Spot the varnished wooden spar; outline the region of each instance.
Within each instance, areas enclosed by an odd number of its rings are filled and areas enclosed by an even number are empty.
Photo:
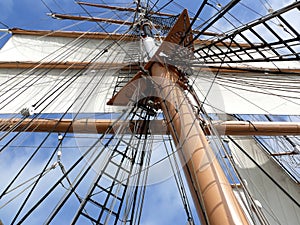
[[[98,133],[103,134],[105,133],[114,134],[118,133],[119,128],[124,128],[123,133],[130,134],[132,133],[137,134],[147,133],[143,125],[143,121],[139,120],[127,121],[119,121],[104,119],[99,120],[89,119],[72,120],[68,119],[61,120],[51,119],[11,119],[0,119],[0,131],[27,132],[49,132],[66,133],[64,132],[73,133]],[[150,122],[151,133],[156,134],[168,134],[167,130],[161,128],[165,126],[164,121],[160,120],[154,120]]]
[[[7,31],[12,34],[23,35],[46,36],[44,37],[55,37],[76,38],[96,39],[103,40],[103,39],[110,40],[119,40],[122,38],[123,41],[133,41],[138,40],[137,36],[128,34],[108,33],[98,32],[90,32],[70,31],[62,31],[42,30],[27,30],[16,28],[12,28]]]
[[[80,16],[76,16],[64,14],[51,13],[50,16],[57,19],[64,19],[75,20],[84,21],[99,22],[103,22],[116,24],[123,25],[133,25],[133,23],[131,22],[121,20],[111,19],[104,18],[92,17]]]
[[[16,28],[12,28],[5,31],[12,33],[10,34],[29,35],[39,36],[56,37],[77,38],[98,39],[116,40],[120,40],[122,38],[123,41],[135,41],[139,40],[136,35],[111,33],[94,32],[90,32],[68,31],[60,31],[38,30],[27,30]],[[195,40],[194,43],[200,45],[207,45],[213,43],[213,41],[211,40]],[[239,43],[239,45],[230,42],[231,48],[232,47],[250,47],[250,45],[246,43]],[[228,45],[229,43],[229,42],[219,42],[215,44],[217,45],[215,46],[221,46]]]
[[[113,10],[122,11],[136,12],[138,10],[135,8],[121,7],[105,5],[101,4],[90,3],[86,2],[75,2],[81,5],[83,5],[95,7],[109,9]],[[173,17],[178,16],[173,14],[161,12],[149,11],[148,14],[153,15],[164,16]],[[205,31],[207,32],[204,32],[204,35],[211,36],[220,36],[222,35],[214,32]],[[199,31],[193,31],[193,33],[199,33]],[[192,17],[191,19],[193,19]]]
[[[123,11],[136,12],[137,9],[136,8],[120,7],[116,6],[112,6],[100,4],[91,3],[87,2],[76,2],[77,4],[89,6],[95,7],[108,9],[120,11]],[[154,15],[152,14],[163,16],[175,16],[175,15],[167,13],[159,12],[158,12],[151,11],[147,13]]]
[[[0,69],[39,69],[74,69],[74,70],[78,69],[78,70],[87,68],[96,70],[105,69],[110,69],[114,70],[118,69],[123,70],[137,70],[140,68],[137,63],[130,64],[126,63],[110,63],[92,62],[94,63],[86,62],[27,62],[29,61],[21,62],[20,61],[14,62],[6,62],[2,61],[1,63],[0,61]]]
[[[65,133],[63,132],[86,133],[106,133],[104,132],[114,133],[116,129],[110,130],[107,129],[115,123],[115,120],[95,119],[97,120],[89,119],[75,120],[75,121],[64,119],[60,121],[55,119],[51,120],[47,119],[33,119],[35,120],[27,119],[0,119],[0,123],[1,131],[7,131],[13,129],[13,131],[20,131],[26,128],[24,131],[31,132],[58,132]],[[228,121],[224,122],[214,122],[212,127],[218,131],[220,135],[255,136],[273,136],[296,135],[300,135],[300,122],[259,122]],[[151,129],[150,133],[153,135],[160,135],[169,134],[166,124],[163,120],[153,120],[149,123],[151,124]],[[135,120],[130,123],[126,121],[120,121],[115,124],[115,128],[120,126],[125,124],[128,128],[132,127],[127,131],[133,132],[133,127],[143,122],[141,121]],[[204,131],[205,135],[211,135],[210,131],[212,128],[210,125],[204,125]],[[135,131],[140,134],[142,133],[146,133],[146,131],[140,129]]]
[[[134,23],[129,21],[112,19],[102,18],[96,17],[78,16],[70,15],[66,14],[50,13],[49,15],[54,18],[56,19],[60,19],[75,20],[82,21],[99,22],[110,23],[115,24],[131,26],[135,24]],[[212,32],[206,31],[202,33],[204,34],[202,35],[213,36],[219,36],[219,34]],[[158,28],[161,26],[155,25],[156,28]],[[198,31],[193,31],[193,33],[198,33]],[[170,27],[166,27],[163,29],[168,28]],[[224,45],[223,43],[220,44]]]
[[[260,122],[238,121],[226,121],[224,122],[217,122],[213,123],[213,127],[218,131],[220,135],[224,134],[225,135],[248,136],[273,136],[296,135],[300,135],[300,122]],[[206,126],[205,130],[208,135],[210,134],[210,127]]]

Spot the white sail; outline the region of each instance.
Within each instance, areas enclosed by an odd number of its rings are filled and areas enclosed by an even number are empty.
[[[47,107],[41,107],[43,113],[61,113],[67,110],[71,113],[76,112],[76,108],[72,107],[67,103],[73,103],[82,86],[82,81],[86,82],[93,77],[93,73],[98,73],[95,83],[100,79],[104,79],[98,84],[99,90],[92,95],[98,100],[91,107],[82,111],[94,113],[113,110],[104,104],[110,98],[120,69],[127,65],[124,59],[129,48],[133,51],[137,51],[140,42],[122,42],[118,45],[110,48],[107,53],[100,54],[106,47],[112,44],[112,40],[87,40],[83,38],[77,39],[65,37],[22,35],[14,34],[0,52],[0,60],[3,64],[9,62],[27,63],[32,62],[36,63],[36,68],[31,70],[17,69],[1,69],[1,83],[9,80],[13,90],[9,85],[2,91],[1,98],[2,105],[0,113],[17,113],[23,108],[33,104],[44,96],[58,84],[76,74],[78,70],[72,69],[72,63],[78,63],[91,62],[82,75],[59,95],[55,97],[56,101]],[[215,80],[215,73],[195,70],[192,79],[197,94],[204,105],[208,113],[251,114],[267,114],[296,115],[300,110],[300,100],[299,96],[300,82],[299,76],[291,76],[281,75],[269,76],[265,74],[258,75],[249,73],[246,81],[243,73],[230,75],[221,73]],[[45,71],[39,70],[40,62],[63,63],[71,63],[70,69]],[[6,97],[13,93],[16,98],[5,105]],[[106,67],[100,65],[105,62]],[[91,91],[95,87],[89,87]]]
[[[82,39],[55,37],[43,37],[28,35],[13,35],[4,47],[0,50],[0,60],[2,64],[0,79],[2,86],[5,85],[1,90],[1,100],[0,113],[19,113],[23,108],[27,108],[37,104],[40,106],[34,109],[41,113],[75,113],[79,111],[79,107],[86,101],[80,112],[92,113],[99,112],[108,112],[117,111],[116,107],[112,108],[106,105],[107,101],[112,97],[119,71],[128,64],[124,60],[128,48],[139,47],[128,42],[122,42],[122,45],[112,45],[113,40],[104,40]],[[34,64],[31,69],[18,69],[17,63],[30,63]],[[10,63],[15,63],[17,67],[12,69],[4,66]],[[82,69],[74,69],[73,66],[80,63]],[[56,69],[58,64],[63,65],[65,69]],[[47,63],[48,67],[44,68],[41,63]]]
[[[300,210],[299,206],[300,198],[300,193],[299,184],[292,180],[276,162],[251,138],[239,137],[233,139],[238,145],[237,145],[231,141],[229,143],[233,158],[241,175],[245,180],[245,182],[252,196],[251,197],[261,205],[261,210],[271,225],[279,224],[278,225],[284,224],[291,225],[297,224],[300,220]],[[246,152],[244,154],[238,146],[239,146]]]
[[[91,39],[84,38],[84,34],[80,37],[76,38],[60,37],[55,37],[55,32],[50,36],[51,32],[48,36],[26,35],[14,34],[2,48],[0,52],[0,61],[25,62],[90,62],[93,58],[95,62],[101,62],[110,63],[115,61],[122,62],[125,56],[125,50],[121,51],[119,46],[110,47],[106,53],[101,55],[101,57],[97,57],[104,49],[109,47],[113,42],[113,40],[105,39],[107,40]]]
[[[258,75],[248,73],[248,79],[242,74],[224,75],[220,74],[214,81],[214,73],[204,74],[200,73],[197,78],[195,84],[198,95],[202,101],[204,100],[207,111],[211,113],[215,112],[233,114],[262,114],[297,115],[300,109],[300,100],[299,96],[300,84],[300,76],[293,76],[281,75],[269,76],[264,74]]]
[[[78,71],[64,72],[60,70],[52,70],[44,75],[42,69],[37,75],[28,73],[26,74],[20,74],[20,70],[10,69],[11,70],[1,71],[0,80],[1,83],[9,82],[1,92],[1,108],[0,113],[20,113],[23,108],[28,108],[38,104],[39,106],[34,108],[36,112],[47,113],[61,113],[66,112],[70,113],[83,112],[89,113],[100,112],[109,112],[109,106],[105,105],[112,95],[113,91],[112,85],[118,77],[114,74],[118,71],[114,69],[102,71],[96,70],[89,70],[77,77]],[[79,108],[85,102],[83,108]],[[87,86],[84,90],[81,87]]]

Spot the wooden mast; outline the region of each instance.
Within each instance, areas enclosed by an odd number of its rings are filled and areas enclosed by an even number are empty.
[[[208,143],[207,139],[200,125],[200,121],[195,115],[189,102],[185,96],[183,90],[177,83],[180,78],[180,72],[174,67],[157,62],[149,63],[145,66],[150,72],[153,77],[161,80],[156,87],[157,96],[161,96],[160,104],[173,139],[180,153],[184,169],[200,218],[204,220],[202,214],[206,214],[205,217],[210,225],[217,225],[248,224],[246,217],[235,197],[231,187],[224,173]],[[184,10],[171,30],[165,40],[177,44],[181,43],[181,39],[190,25],[187,10]],[[183,43],[189,42],[191,35],[187,34]]]
[[[199,218],[201,218],[203,223],[214,225],[224,225],[241,224],[245,225],[249,224],[241,207],[234,195],[232,188],[227,179],[221,167],[208,143],[207,139],[201,127],[199,118],[195,115],[190,103],[185,96],[183,89],[177,84],[180,77],[179,71],[174,67],[163,63],[159,56],[161,50],[159,48],[155,55],[145,67],[150,73],[154,80],[157,96],[160,96],[160,102],[161,108],[165,116],[167,124],[180,155],[188,183],[198,212]],[[181,43],[181,37],[185,35],[185,40],[183,40],[183,44],[189,43],[193,34],[185,34],[190,25],[187,10],[184,10],[171,30],[165,40],[172,43],[177,44]]]
[[[232,188],[227,179],[212,150],[209,145],[206,137],[193,111],[182,90],[175,84],[178,79],[178,75],[173,68],[168,68],[158,63],[154,63],[151,68],[152,76],[166,79],[166,83],[160,84],[159,93],[162,95],[161,106],[167,121],[168,127],[170,131],[177,148],[182,154],[182,161],[191,191],[195,192],[193,196],[195,202],[200,216],[202,212],[201,208],[203,208],[210,225],[217,225],[221,224],[225,225],[240,224],[246,225],[248,222],[242,210],[233,193]],[[175,101],[180,105],[173,105]],[[199,201],[202,201],[203,207]]]

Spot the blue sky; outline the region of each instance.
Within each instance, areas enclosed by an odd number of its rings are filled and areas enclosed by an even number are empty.
[[[10,28],[34,29],[51,30],[67,29],[68,30],[78,30],[85,29],[91,26],[96,26],[92,23],[88,23],[83,25],[74,25],[80,23],[80,22],[57,20],[53,19],[49,16],[45,15],[51,11],[58,13],[68,13],[76,15],[86,15],[85,11],[72,0],[44,0],[47,6],[47,7],[39,0],[24,0],[20,1],[16,0],[6,0],[4,1],[0,1],[0,22],[4,24],[0,24],[0,28],[6,28],[7,25]],[[94,0],[86,2],[97,2],[95,3],[112,2],[117,4],[115,5],[126,6],[133,6],[132,1],[101,1]],[[89,12],[96,13],[92,15],[102,15],[103,10],[97,8],[85,7]],[[190,5],[195,5],[194,1],[182,1],[182,0],[178,2],[186,7]],[[2,41],[0,38],[0,46],[3,45],[4,40],[8,39],[3,37]],[[177,14],[181,10],[179,6],[176,9]],[[66,28],[66,26],[73,25],[71,28]],[[199,4],[201,3],[197,3],[197,8]],[[106,17],[104,15],[101,17]],[[47,8],[48,6],[50,10]]]
[[[61,29],[64,27],[74,23],[69,21],[54,20],[45,14],[50,12],[42,3],[41,1],[33,0],[8,0],[0,2],[0,22],[5,25],[0,25],[0,28],[6,28],[5,24],[10,28],[34,29],[51,30]],[[184,213],[182,204],[177,191],[173,180],[168,178],[158,184],[151,185],[148,187],[148,191],[145,197],[148,204],[145,205],[143,221],[144,225],[174,224],[179,223],[185,225],[187,221]],[[16,172],[20,165],[22,165],[31,153],[31,149],[22,149],[22,155],[16,148],[14,152],[7,151],[1,154],[0,161],[0,167],[2,171],[6,170],[8,173],[1,173],[0,178],[2,185],[10,181],[10,179],[7,179],[6,174]],[[63,13],[68,12],[72,13],[83,12],[72,0],[54,1],[44,0],[51,8],[55,12]],[[39,143],[38,137],[43,137],[43,135],[38,135],[33,137],[29,135],[24,135],[23,139],[20,139],[20,143],[14,143],[17,145],[23,145],[32,143],[36,144]],[[6,219],[6,214],[9,217],[15,206],[13,203],[7,209],[0,209],[0,219],[6,224],[10,221]],[[32,165],[28,170],[29,174],[35,175],[41,165],[37,164]],[[30,224],[42,224],[38,217]],[[45,160],[45,155],[40,155],[36,158],[41,161]],[[0,45],[4,43],[7,38],[5,38],[1,41],[0,39]],[[60,3],[61,8],[57,7],[56,1]],[[76,26],[75,29],[79,30],[81,29]],[[56,141],[52,137],[51,141]]]
[[[26,29],[35,29],[56,30],[61,29],[68,25],[74,24],[79,22],[67,21],[57,21],[45,15],[51,11],[51,12],[78,14],[85,15],[85,11],[72,0],[44,0],[47,6],[47,7],[39,0],[24,0],[20,1],[16,0],[7,0],[3,1],[0,1],[0,22],[6,25],[10,28],[16,27]],[[250,0],[243,0],[242,2],[248,7],[264,15],[266,14],[271,5],[273,10],[275,10],[282,6],[292,2],[292,0],[284,0],[280,1],[274,0],[261,1],[259,6],[256,1]],[[167,10],[167,12],[172,12],[179,13],[183,6],[187,8],[192,12],[195,13],[200,5],[202,1],[185,1],[181,0],[177,1],[181,6],[174,5],[170,5]],[[242,8],[237,6],[237,10],[233,9],[233,14],[244,22],[246,22],[254,17],[254,14],[248,10],[239,10]],[[133,1],[124,1],[126,0],[119,1],[115,0],[111,1],[105,1],[91,0],[87,2],[112,2],[115,4],[123,6],[131,6]],[[204,12],[201,14],[201,18],[207,18],[215,11],[210,7],[206,7]],[[96,13],[103,12],[103,10],[89,7],[85,7],[90,12],[94,12]],[[218,25],[224,29],[230,29],[227,23],[222,20]],[[214,0],[210,1],[216,6],[219,1],[224,5],[230,1],[226,0],[218,1]],[[76,25],[68,30],[78,30],[83,29],[85,27]],[[5,28],[5,26],[0,24],[0,28]],[[4,43],[0,39],[0,46]],[[265,3],[262,6],[261,3]],[[168,1],[165,0],[164,3]]]
[[[2,0],[0,3],[0,22],[6,25],[10,28],[16,27],[26,29],[34,29],[53,30],[60,29],[71,24],[74,22],[55,20],[45,15],[50,12],[42,3],[41,1],[33,0]],[[183,214],[179,214],[177,210],[180,204],[177,193],[170,190],[174,187],[174,185],[169,178],[166,181],[161,183],[161,185],[155,185],[149,186],[149,191],[146,197],[147,200],[157,206],[154,213],[154,208],[145,208],[145,221],[143,224],[147,225],[156,224],[154,225],[165,224],[178,224],[179,221],[185,225]],[[75,4],[72,0],[44,0],[51,8],[55,12],[64,13],[66,12],[71,13],[83,13],[82,9]],[[195,4],[195,1],[189,1],[185,2],[182,0],[181,2],[188,6]],[[17,166],[20,161],[24,160],[23,157],[10,166]],[[70,30],[74,29],[78,30],[84,27],[73,26]],[[200,3],[200,0],[197,6],[189,7],[194,9],[195,11]],[[0,211],[0,219],[6,215]],[[1,180],[5,179],[5,174],[0,175]],[[254,1],[249,1],[250,6],[254,4]],[[278,1],[271,1],[278,6]],[[0,25],[0,28],[5,28],[5,25]],[[7,164],[2,164],[2,167],[7,166]],[[4,43],[0,39],[0,45]],[[60,7],[55,3],[59,2]],[[205,13],[209,15],[210,11]],[[245,14],[245,12],[241,12],[240,13]],[[286,0],[281,2],[287,2]]]

